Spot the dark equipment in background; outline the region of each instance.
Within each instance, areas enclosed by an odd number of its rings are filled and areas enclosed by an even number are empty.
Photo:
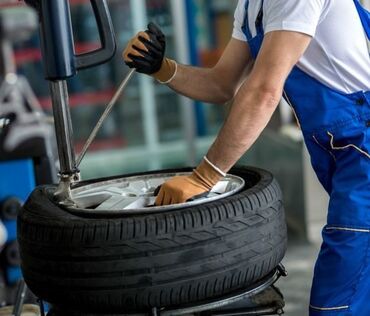
[[[16,219],[21,206],[35,186],[44,184],[57,183],[56,171],[55,138],[51,119],[45,116],[26,78],[16,75],[16,67],[13,54],[12,44],[18,41],[26,40],[37,27],[38,20],[33,11],[27,8],[8,8],[0,11],[0,174],[0,218],[5,226],[7,233],[7,241],[0,256],[1,267],[0,298],[1,306],[14,304],[18,285],[22,278],[20,266],[20,260],[16,232]]]

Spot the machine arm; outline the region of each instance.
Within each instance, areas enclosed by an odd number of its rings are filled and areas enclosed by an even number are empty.
[[[60,175],[61,181],[56,196],[62,204],[73,204],[70,194],[70,184],[79,178],[79,171],[76,165],[74,148],[73,147],[73,132],[69,105],[68,102],[68,93],[66,79],[75,76],[78,70],[96,66],[106,62],[114,56],[116,49],[116,43],[112,24],[109,11],[106,0],[90,0],[96,20],[102,48],[80,55],[75,54],[71,17],[69,0],[25,0],[26,3],[37,9],[40,21],[40,26],[41,48],[45,79],[49,80],[52,100],[56,134],[57,136],[58,153],[60,164]]]

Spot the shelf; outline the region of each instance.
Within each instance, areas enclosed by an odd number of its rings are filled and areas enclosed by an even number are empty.
[[[12,0],[14,1],[8,0],[10,1],[7,1],[0,3],[0,10],[1,8],[25,6],[27,5],[22,1],[18,0]],[[90,0],[69,0],[70,5],[72,6],[77,5],[81,5],[90,4]],[[108,0],[108,4],[117,3],[118,3],[122,0]]]
[[[113,96],[115,92],[114,88],[113,89],[106,90],[95,92],[91,92],[71,94],[69,98],[69,104],[71,108],[79,106],[82,104],[87,104],[91,106],[105,105]],[[44,110],[51,110],[52,105],[50,97],[39,98],[40,104]]]
[[[9,7],[13,7],[26,6],[26,4],[22,1],[16,0],[12,0],[14,1],[9,1],[1,3],[0,4],[0,9],[6,8]],[[91,2],[88,0],[70,0],[70,4],[73,5],[87,4]]]
[[[0,9],[8,8],[12,7],[16,7],[25,6],[25,3],[23,2],[18,1],[20,0],[16,0],[12,1],[9,1],[0,3]]]
[[[15,52],[15,59],[18,66],[29,62],[35,62],[40,61],[42,57],[41,52],[39,48],[26,48],[24,49],[20,49]],[[76,43],[75,45],[75,49],[77,54],[80,54],[95,50],[100,48],[101,47],[100,43],[93,42],[89,42],[87,43]]]
[[[69,100],[69,104],[71,108],[77,107],[82,105],[93,106],[105,106],[112,98],[116,90],[114,88],[95,92],[77,93],[70,94]],[[139,90],[133,87],[128,87],[122,97],[126,96],[130,98],[140,98]],[[50,97],[45,97],[43,98],[39,98],[39,102],[41,106],[44,110],[51,110],[52,106],[51,99]],[[166,87],[157,86],[155,90],[156,95],[164,95],[173,93]]]

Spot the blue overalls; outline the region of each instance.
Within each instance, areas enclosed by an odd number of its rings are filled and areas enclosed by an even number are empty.
[[[328,222],[323,231],[323,244],[316,265],[311,295],[310,316],[332,316],[336,315],[357,316],[370,316],[370,91],[362,91],[351,94],[346,94],[333,90],[302,71],[296,66],[287,79],[284,93],[285,97],[293,107],[302,130],[310,154],[313,167],[320,181],[330,196]],[[257,57],[264,37],[263,22],[263,2],[256,21],[257,36],[252,37],[249,27],[248,15],[249,1],[246,0],[246,15],[243,31],[247,38],[253,57]],[[370,40],[370,13],[363,8],[358,0],[354,0],[366,34]]]

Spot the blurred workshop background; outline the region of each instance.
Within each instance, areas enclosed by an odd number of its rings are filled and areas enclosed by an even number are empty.
[[[193,101],[176,94],[168,88],[145,76],[135,75],[124,95],[119,101],[92,146],[81,166],[83,180],[87,179],[141,171],[195,165],[206,152],[213,141],[228,111],[228,106],[211,105]],[[160,25],[168,40],[167,55],[183,63],[206,67],[210,67],[216,63],[231,36],[237,0],[108,0],[118,43],[118,52],[111,62],[89,70],[81,71],[78,77],[68,80],[76,153],[80,152],[84,143],[119,83],[129,71],[122,61],[121,53],[129,40],[135,33],[146,28],[147,23],[152,21]],[[284,191],[288,223],[291,239],[302,242],[308,241],[315,245],[321,240],[320,229],[325,221],[327,198],[312,172],[301,134],[288,105],[282,103],[266,131],[240,163],[261,167],[272,171],[278,179]],[[43,78],[39,38],[36,28],[28,38],[16,37],[11,44],[15,54],[7,54],[8,58],[14,58],[17,73],[26,77],[35,93],[43,110],[51,116],[51,102],[48,83]],[[95,50],[99,45],[98,33],[89,0],[70,0],[77,53]],[[305,284],[301,290],[308,291],[313,259],[318,247],[298,248],[293,260],[288,262],[288,271],[300,271],[296,275],[296,284]],[[37,19],[36,14],[29,14],[31,10],[20,2],[0,0],[1,16],[11,18],[15,11],[24,10],[26,19]],[[296,295],[296,288],[286,288],[292,296]],[[307,273],[306,282],[302,282],[302,269]],[[365,0],[364,4],[370,8],[370,0]]]

